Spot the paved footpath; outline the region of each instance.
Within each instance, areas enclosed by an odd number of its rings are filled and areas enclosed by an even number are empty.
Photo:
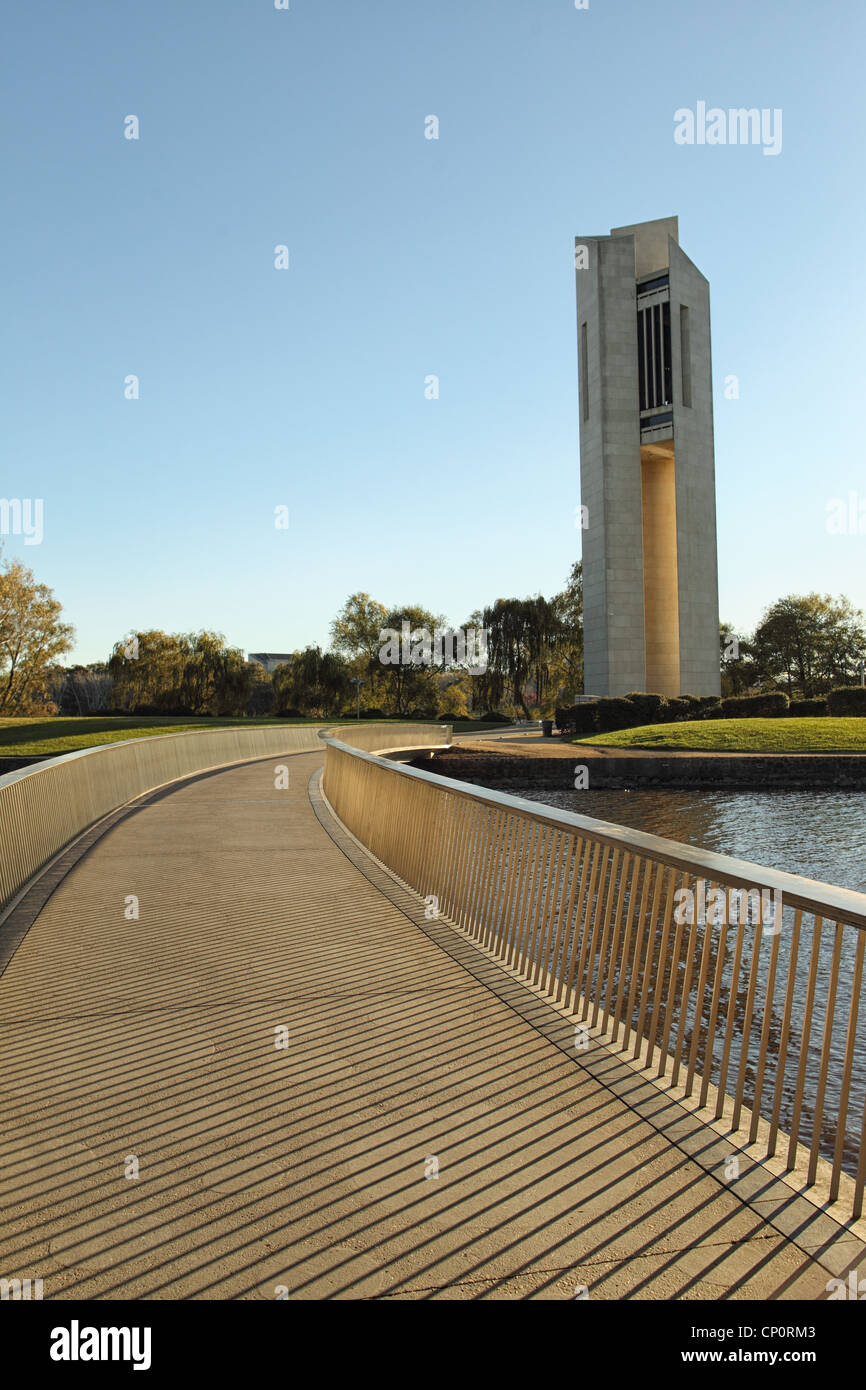
[[[758,1168],[731,1185],[723,1179],[727,1144],[597,1044],[577,1058],[570,1021],[446,923],[427,923],[422,905],[335,828],[310,779],[322,761],[319,753],[289,756],[290,788],[277,791],[273,759],[208,775],[138,802],[55,881],[0,980],[0,1108],[0,1276],[42,1277],[45,1298],[326,1298],[571,1299],[584,1286],[591,1298],[824,1298],[828,1279],[860,1260],[864,1246]]]

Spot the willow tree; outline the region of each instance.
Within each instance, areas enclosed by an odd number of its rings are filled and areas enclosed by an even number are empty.
[[[537,703],[542,704],[549,684],[551,661],[557,642],[563,632],[562,619],[556,603],[539,596],[523,599],[499,599],[482,613],[482,625],[487,631],[487,671],[475,678],[480,699],[491,709],[497,708],[505,698],[530,718],[526,688],[532,684]]]
[[[276,713],[284,714],[295,708],[308,717],[329,717],[339,712],[348,695],[349,675],[346,661],[339,653],[323,652],[318,646],[311,646],[293,654],[289,663],[277,667],[272,677]]]

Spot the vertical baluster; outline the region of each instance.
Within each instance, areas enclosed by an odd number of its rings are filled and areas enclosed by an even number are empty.
[[[635,1047],[631,1060],[637,1060],[642,1049],[644,1038],[644,1025],[653,974],[652,967],[655,953],[656,925],[659,919],[659,909],[662,890],[667,871],[663,864],[655,864],[652,904],[649,921],[647,925],[647,940],[640,986],[639,1014],[635,1039]]]
[[[546,824],[542,827],[541,850],[536,880],[531,930],[529,934],[528,950],[524,964],[524,974],[530,976],[530,966],[534,969],[538,950],[542,908],[547,888],[547,872],[551,841],[554,832]]]
[[[618,1033],[623,1003],[627,1000],[625,1015],[622,1020],[623,1024],[622,1050],[627,1052],[633,1027],[634,1013],[640,966],[641,946],[646,924],[651,879],[653,875],[653,863],[642,856],[639,861],[641,880],[639,903],[636,894],[633,930],[630,934],[633,939],[633,944],[629,941],[630,957],[624,953],[624,958],[629,962],[627,970],[627,989],[621,989],[614,1020],[615,1037]]]
[[[609,844],[603,844],[597,891],[588,907],[591,917],[587,922],[583,940],[576,984],[576,993],[583,1000],[579,1016],[582,1021],[586,1019],[590,1005],[590,989],[593,964],[601,919],[604,913],[604,901],[607,891],[607,880],[612,852]]]
[[[743,1101],[748,1060],[751,1044],[751,1028],[758,977],[758,969],[762,939],[762,925],[759,912],[758,922],[755,924],[743,1024],[740,1062],[734,1104],[732,1127],[734,1131],[739,1129],[741,1112]],[[741,908],[740,913],[741,919],[748,916],[749,893],[740,898]],[[746,909],[741,906],[745,901]]]
[[[802,915],[802,909],[796,908],[794,916],[789,957],[788,974],[779,1047],[779,1061],[777,1067],[774,1090],[774,1099],[767,1148],[767,1158],[775,1155],[787,1061],[787,1056],[796,980],[796,975]]]
[[[517,898],[527,837],[531,823],[527,817],[520,815],[515,818],[514,827],[509,854],[508,884],[504,912],[504,929],[500,953],[503,960],[509,960],[514,947],[517,924]]]
[[[596,1028],[601,1001],[604,989],[603,974],[614,914],[614,898],[620,906],[622,899],[622,885],[620,867],[622,852],[618,847],[614,852],[604,914],[603,927],[599,946],[592,1016],[590,1020],[590,1028]]]
[[[550,933],[551,932],[556,901],[556,891],[561,860],[561,851],[563,832],[555,830],[550,835],[550,851],[545,875],[544,892],[544,903],[539,934],[539,943],[532,978],[533,986],[543,979]]]
[[[606,992],[602,1015],[602,1027],[606,1031],[610,1022],[610,1012],[613,999],[614,981],[620,979],[621,968],[620,949],[624,926],[624,916],[628,915],[625,904],[631,900],[635,857],[631,851],[625,851],[620,872],[619,892],[616,905],[613,934],[611,938]]]
[[[719,1086],[714,1119],[720,1119],[723,1112],[728,1069],[734,1030],[740,971],[745,929],[743,922],[739,921],[737,927],[737,934],[733,956],[731,981],[726,1018],[724,1042],[720,1068]],[[730,921],[730,911],[731,895],[734,890],[726,887],[726,919]]]
[[[814,1124],[808,1171],[807,1185],[812,1185],[816,1177],[822,1127],[827,1078],[835,1017],[835,1005],[841,955],[843,930],[842,923],[837,921],[835,925],[834,943],[823,1034],[817,1094],[814,1111]]]
[[[757,1136],[766,1063],[769,1047],[776,973],[783,917],[783,903],[780,897],[776,902],[769,966],[765,993],[764,1012],[752,1110],[752,1120],[748,1142],[753,1145]],[[761,902],[761,914],[763,920],[763,896]]]
[[[815,914],[809,973],[801,1036],[800,1057],[795,1088],[794,1103],[786,1164],[787,1171],[792,1170],[796,1164],[796,1150],[799,1133],[800,1121],[811,1031],[811,1025],[818,968],[818,959],[823,918]]]
[[[589,843],[583,836],[574,838],[574,854],[568,904],[564,916],[564,932],[562,948],[562,958],[559,974],[559,986],[555,1001],[560,1004],[564,999],[568,989],[567,978],[570,962],[567,963],[570,942],[575,943],[577,935],[577,922],[574,913],[576,900],[579,894],[582,876],[589,856]]]
[[[855,1049],[866,943],[866,928],[857,930],[857,940],[852,987],[848,1018],[836,1138],[831,1179],[830,1200],[835,1201],[838,1195],[846,1132],[851,1080]]]
[[[676,914],[674,942],[670,957],[668,993],[664,1011],[661,1019],[662,1029],[659,1047],[659,1067],[656,1078],[662,1078],[668,1062],[669,1039],[675,1013],[677,988],[679,981],[679,964],[682,951],[682,941],[685,925],[682,912]],[[671,875],[671,910],[673,914],[673,899],[675,895],[673,888],[674,875]],[[690,929],[690,942],[695,928],[694,919]],[[659,993],[663,983],[663,971],[659,980]],[[680,874],[680,887],[685,883],[684,877]],[[693,918],[698,914],[694,911]],[[652,1037],[656,1036],[654,1031]]]
[[[527,905],[530,891],[531,875],[536,843],[540,832],[539,824],[533,821],[529,827],[521,865],[520,881],[517,894],[513,942],[508,964],[514,969],[518,969],[523,944],[528,926],[527,913]]]
[[[686,970],[682,990],[679,1021],[673,1056],[673,1065],[671,1081],[672,1087],[677,1085],[688,1017],[694,961],[696,951],[699,913],[697,905],[698,893],[695,902],[687,946]],[[703,929],[704,933],[700,967],[696,991],[693,1030],[693,1034],[699,1034],[710,959],[712,928],[704,913]],[[698,881],[698,889],[705,889],[706,883],[702,879]]]
[[[560,907],[556,933],[553,941],[550,965],[551,979],[554,983],[553,994],[554,1002],[558,1001],[561,994],[563,982],[563,965],[560,958],[564,953],[573,901],[577,867],[578,839],[572,834],[567,834],[563,859],[563,873],[560,894]]]

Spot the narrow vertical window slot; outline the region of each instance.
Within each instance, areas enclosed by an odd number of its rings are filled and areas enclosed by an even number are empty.
[[[685,305],[680,305],[680,341],[681,363],[682,393],[683,405],[689,409],[692,405],[691,366],[690,337],[689,308]]]
[[[645,357],[646,350],[645,337],[645,315],[643,311],[638,311],[638,367],[639,389],[639,409],[642,411],[646,409],[646,380]]]

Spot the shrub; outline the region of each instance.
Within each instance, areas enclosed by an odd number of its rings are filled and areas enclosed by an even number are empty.
[[[726,718],[779,717],[786,715],[789,707],[788,696],[782,692],[775,691],[752,696],[736,697],[727,697],[721,701],[721,715]]]
[[[635,721],[636,725],[652,724],[664,721],[666,717],[665,710],[667,702],[664,696],[657,694],[638,692],[632,692],[625,697],[634,705],[637,717]]]
[[[360,710],[360,717],[363,719],[372,719],[379,720],[387,718],[384,711],[375,707]]]
[[[481,718],[481,722],[509,724],[513,722],[511,718],[498,711],[487,711],[482,714]]]
[[[602,733],[634,727],[640,722],[635,704],[628,698],[624,697],[604,697],[597,702],[597,729]]]
[[[695,715],[694,706],[689,698],[683,696],[668,699],[666,707],[666,722],[680,722],[693,719]]]
[[[687,708],[690,712],[688,717],[693,720],[697,720],[721,717],[721,696],[701,696],[685,693],[679,697],[679,702],[686,702],[678,705],[678,709]]]
[[[599,731],[598,710],[599,701],[583,702],[574,706],[569,712],[570,726],[574,729],[575,737],[587,737]]]
[[[584,737],[598,731],[597,716],[597,702],[582,702],[574,706],[557,709],[555,713],[555,723],[562,733],[571,732],[577,736]]]
[[[866,688],[858,686],[836,688],[830,691],[826,700],[828,714],[832,716],[851,717],[866,717]]]
[[[827,700],[823,698],[816,698],[812,699],[802,699],[790,702],[788,715],[794,717],[811,717],[828,715]]]

